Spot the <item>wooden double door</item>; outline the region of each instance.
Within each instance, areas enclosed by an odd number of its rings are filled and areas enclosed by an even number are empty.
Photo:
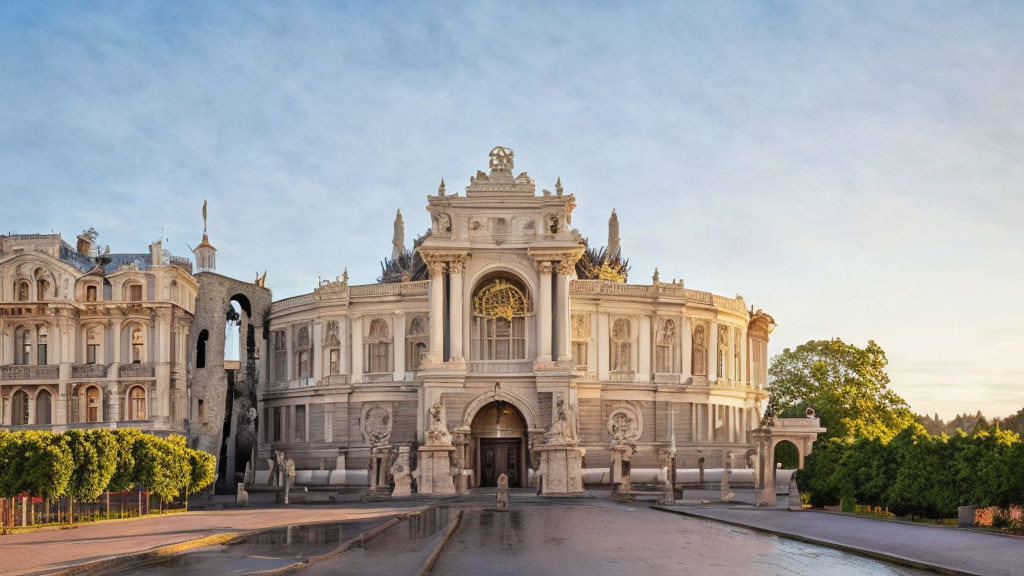
[[[522,438],[482,438],[480,442],[480,485],[484,487],[497,485],[498,477],[504,473],[508,477],[509,487],[520,487],[522,467]]]

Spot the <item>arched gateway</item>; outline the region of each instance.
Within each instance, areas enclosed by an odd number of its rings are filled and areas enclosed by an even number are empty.
[[[488,404],[478,411],[472,421],[470,428],[470,455],[476,486],[496,486],[498,478],[502,473],[507,475],[510,487],[522,487],[527,485],[527,464],[528,460],[527,427],[525,419],[516,407],[507,401],[498,400]]]

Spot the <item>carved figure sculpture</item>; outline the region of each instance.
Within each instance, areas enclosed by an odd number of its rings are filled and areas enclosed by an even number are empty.
[[[451,445],[451,435],[442,419],[442,409],[440,403],[434,403],[428,410],[430,418],[430,427],[427,432],[427,441],[428,445]]]

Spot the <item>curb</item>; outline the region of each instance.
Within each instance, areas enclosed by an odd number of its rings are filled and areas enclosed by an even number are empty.
[[[721,519],[683,510],[672,509],[656,505],[651,508],[667,512],[744,528],[757,532],[769,534],[805,543],[819,545],[907,567],[916,568],[953,576],[985,576],[981,573],[970,572],[939,565],[924,562],[898,555],[860,548],[827,539],[809,537],[797,534],[774,529],[755,526],[737,521]]]
[[[416,574],[416,576],[425,576],[430,573],[440,553],[459,527],[463,515],[463,511],[459,510],[454,518],[447,527],[444,535],[441,540]]]
[[[44,574],[56,576],[67,576],[122,569],[151,562],[169,556],[200,547],[225,543],[244,534],[236,532],[227,532],[212,535],[201,538],[158,547],[132,554],[119,556],[83,563],[59,567],[54,570],[44,570],[28,573],[29,575]]]

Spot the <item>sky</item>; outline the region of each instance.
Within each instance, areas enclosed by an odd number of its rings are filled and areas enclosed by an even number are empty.
[[[616,208],[632,282],[648,283],[656,265],[663,281],[681,277],[688,287],[743,298],[776,318],[771,353],[815,339],[838,338],[862,346],[871,338],[887,350],[892,387],[918,412],[950,417],[963,411],[1003,417],[1024,407],[1024,228],[1024,2],[749,2],[634,4],[619,2],[242,3],[176,2],[105,4],[30,2],[0,4],[0,233],[61,233],[67,241],[91,226],[114,252],[142,252],[163,233],[173,253],[187,256],[202,237],[201,202],[208,199],[210,240],[218,247],[218,272],[247,280],[266,270],[275,299],[301,294],[348,268],[351,283],[373,283],[389,250],[395,210],[402,209],[408,242],[430,226],[424,204],[444,177],[449,193],[462,190],[496,144],[513,148],[517,173],[527,170],[541,188],[553,189],[558,176],[579,204],[572,223],[597,246],[605,243],[609,213]]]

